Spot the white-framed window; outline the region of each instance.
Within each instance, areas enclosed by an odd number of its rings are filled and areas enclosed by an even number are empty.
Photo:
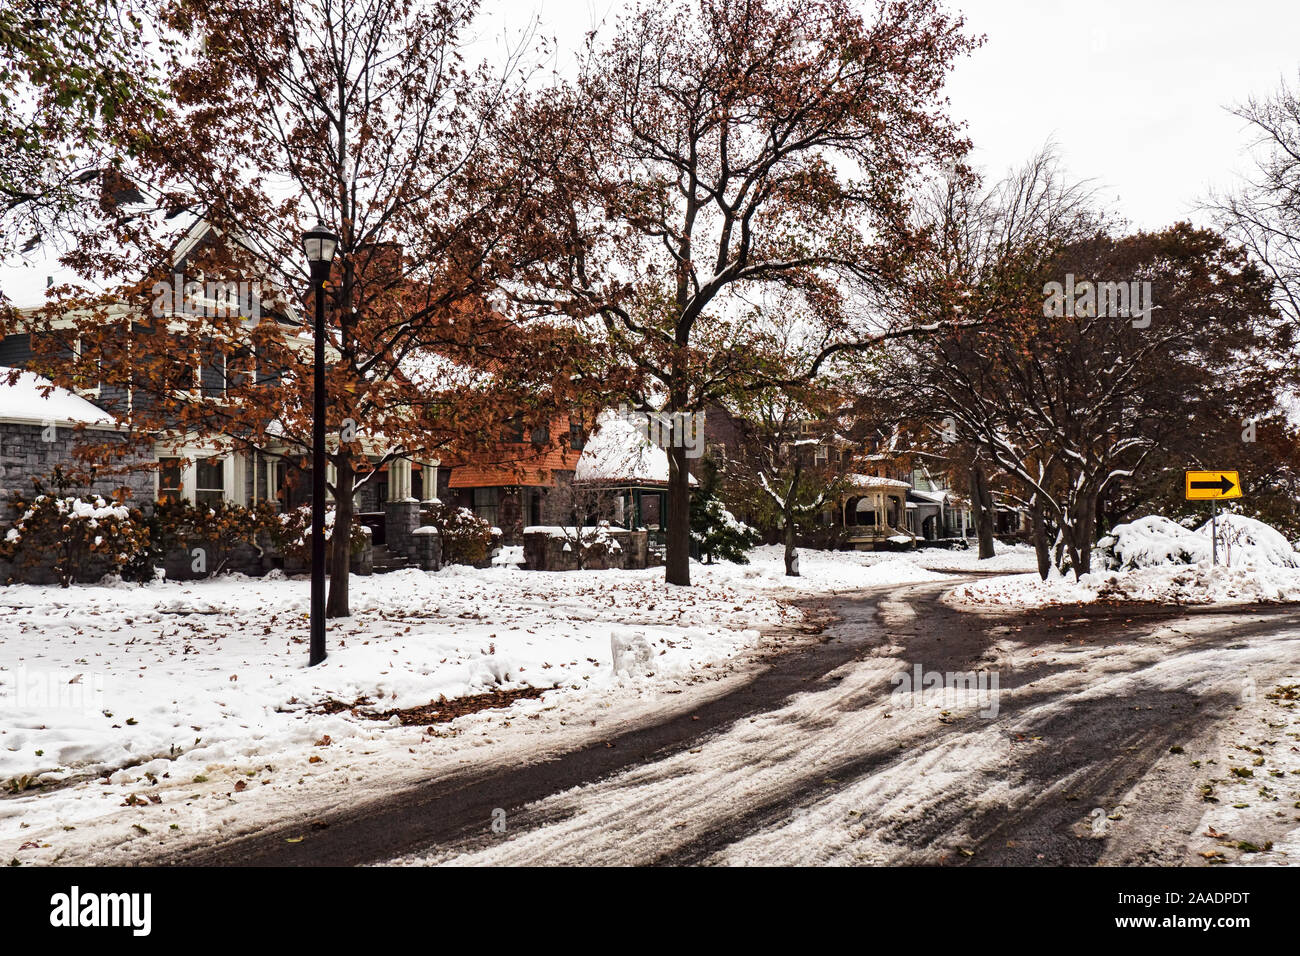
[[[226,497],[226,462],[222,459],[209,459],[198,459],[194,465],[195,481],[195,504],[200,505],[213,506],[221,503]]]

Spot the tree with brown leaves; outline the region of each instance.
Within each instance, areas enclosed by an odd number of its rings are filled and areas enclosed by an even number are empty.
[[[589,352],[573,329],[524,324],[486,305],[494,283],[509,263],[501,254],[504,236],[522,220],[523,172],[503,167],[484,141],[484,130],[519,81],[512,66],[497,74],[463,64],[457,46],[475,14],[475,3],[424,4],[400,0],[236,0],[218,5],[177,0],[165,25],[179,38],[166,111],[138,113],[142,146],[129,170],[131,192],[107,193],[102,215],[85,224],[69,262],[84,276],[118,282],[108,297],[67,297],[42,317],[25,319],[43,343],[43,370],[62,383],[93,375],[110,386],[104,399],[141,441],[202,435],[234,447],[282,455],[290,469],[300,469],[312,435],[310,291],[299,236],[314,220],[324,222],[341,240],[326,288],[330,488],[337,510],[335,527],[351,527],[354,493],[392,459],[422,459],[495,441],[505,420],[541,424],[578,397],[585,381],[573,369]],[[349,535],[333,536],[328,616],[348,615]],[[202,223],[185,236],[168,227],[192,214]]]
[[[944,111],[943,85],[950,67],[976,43],[934,0],[894,0],[878,4],[868,18],[846,0],[703,0],[641,6],[628,14],[608,41],[592,40],[575,81],[538,93],[514,113],[503,137],[510,156],[537,173],[531,229],[524,234],[508,290],[532,314],[569,316],[597,333],[644,376],[646,399],[670,413],[697,413],[721,396],[777,383],[788,371],[767,361],[771,342],[750,320],[784,297],[799,300],[800,336],[807,345],[807,363],[794,376],[807,381],[832,356],[876,340],[893,322],[870,308],[876,294],[893,280],[916,239],[907,226],[908,188],[927,165],[956,162],[966,146]],[[665,578],[672,584],[689,585],[689,464],[684,447],[671,447]]]

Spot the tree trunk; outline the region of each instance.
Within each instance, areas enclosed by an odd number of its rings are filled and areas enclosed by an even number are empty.
[[[1096,502],[1094,498],[1085,498],[1079,502],[1075,512],[1074,525],[1070,530],[1070,546],[1076,580],[1081,576],[1090,572]]]
[[[798,487],[802,470],[802,460],[796,457],[791,482],[787,490],[783,508],[785,555],[784,554],[786,576],[800,576],[798,566],[798,560],[796,548],[796,525],[794,514],[795,489]]]
[[[994,558],[993,519],[991,495],[982,465],[976,463],[972,466],[970,480],[970,496],[975,520],[979,546],[979,560]]]
[[[1039,498],[1036,494],[1031,500],[1032,540],[1036,555],[1038,572],[1043,580],[1047,580],[1052,565],[1043,506]]]
[[[786,575],[794,577],[801,576],[798,567],[798,557],[796,547],[796,531],[793,516],[787,512],[785,517],[784,540],[785,547],[784,558]]]
[[[690,586],[689,550],[690,546],[690,500],[689,471],[687,466],[686,449],[682,447],[670,447],[665,449],[669,462],[669,471],[667,493],[667,517],[664,523],[666,531],[665,579],[667,583],[682,586]]]
[[[354,513],[353,493],[354,485],[354,475],[349,456],[345,453],[338,455],[336,469],[335,492],[335,519],[330,544],[331,550],[329,591],[326,606],[326,618],[349,617],[350,549],[351,529]]]

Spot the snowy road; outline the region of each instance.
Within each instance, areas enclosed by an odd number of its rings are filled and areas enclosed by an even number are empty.
[[[1268,691],[1300,672],[1300,610],[1293,606],[1193,610],[1118,603],[981,614],[960,611],[938,600],[949,583],[903,587],[881,598],[836,600],[829,606],[842,619],[816,643],[776,656],[752,682],[671,718],[539,763],[429,783],[329,817],[316,829],[280,828],[155,862],[206,864],[839,864],[872,863],[990,864],[1203,863],[1207,813],[1230,812],[1239,837],[1261,846],[1275,840],[1280,848],[1251,861],[1300,863],[1295,810],[1300,722],[1293,703],[1271,699]],[[923,672],[996,674],[996,695],[951,695],[938,703],[920,694],[896,695],[896,674]],[[1230,811],[1206,793],[1257,752],[1270,784]]]

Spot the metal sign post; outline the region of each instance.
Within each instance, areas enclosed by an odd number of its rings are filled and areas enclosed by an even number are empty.
[[[1217,566],[1218,547],[1217,546],[1217,513],[1218,511],[1217,500],[1212,500],[1212,519],[1211,523],[1212,529],[1212,565]]]

